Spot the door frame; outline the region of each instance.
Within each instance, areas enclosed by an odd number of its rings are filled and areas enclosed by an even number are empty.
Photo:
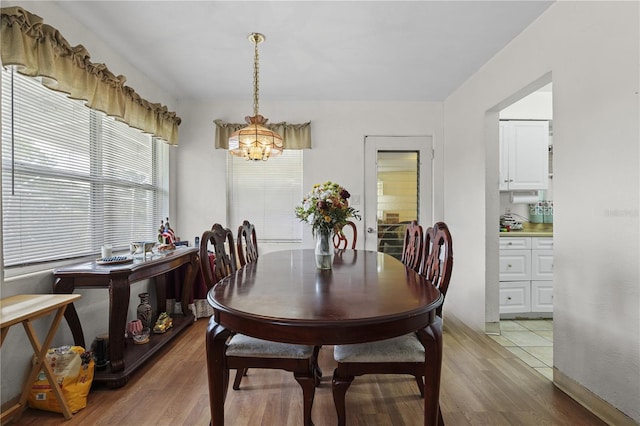
[[[377,170],[376,163],[378,150],[401,151],[419,151],[419,196],[421,201],[418,221],[424,227],[428,227],[432,223],[434,215],[434,135],[428,134],[424,135],[365,135],[363,140],[364,160],[364,194],[363,198],[364,212],[363,217],[365,250],[377,250],[377,208],[369,209],[372,200],[377,206]],[[424,199],[428,203],[425,208]],[[370,227],[374,232],[369,232]]]

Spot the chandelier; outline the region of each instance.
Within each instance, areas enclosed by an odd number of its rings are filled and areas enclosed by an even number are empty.
[[[259,33],[251,33],[248,38],[254,44],[253,103],[253,116],[248,116],[244,119],[249,125],[231,134],[229,141],[229,150],[230,154],[236,156],[255,161],[261,160],[266,161],[271,156],[275,156],[281,154],[283,149],[283,141],[281,136],[277,133],[265,127],[268,119],[258,114],[259,106],[259,65],[258,44],[262,43],[265,39],[264,35]]]

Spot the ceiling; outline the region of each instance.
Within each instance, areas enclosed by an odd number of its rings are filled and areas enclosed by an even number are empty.
[[[259,45],[260,63],[260,99],[274,101],[338,101],[342,100],[383,101],[442,101],[551,5],[552,1],[527,1],[513,0],[491,1],[450,1],[79,1],[59,1],[59,5],[101,38],[126,60],[180,100],[251,100],[253,87],[253,44],[246,38],[250,32],[262,32],[267,40]],[[122,73],[107,64],[116,75]],[[100,58],[92,57],[92,61],[101,62]]]

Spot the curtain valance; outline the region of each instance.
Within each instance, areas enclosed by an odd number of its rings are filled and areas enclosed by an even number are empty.
[[[125,122],[130,126],[152,134],[175,146],[178,141],[178,129],[181,119],[163,105],[150,102],[142,98],[131,88],[124,85],[126,77],[121,75],[116,76],[103,64],[95,64],[90,61],[90,55],[82,45],[71,46],[55,28],[43,23],[43,19],[19,7],[1,8],[1,23],[0,36],[2,40],[0,54],[3,66],[15,65],[20,73],[34,77],[42,77],[42,83],[49,88],[66,93],[72,98],[84,100],[88,107],[98,110]]]
[[[278,133],[283,137],[283,141],[284,149],[304,149],[311,148],[311,131],[310,122],[299,124],[292,124],[283,122],[277,123],[267,123],[265,127]],[[216,125],[215,142],[215,148],[228,149],[228,143],[230,135],[234,132],[246,126],[246,123],[227,123],[219,119],[213,121]]]

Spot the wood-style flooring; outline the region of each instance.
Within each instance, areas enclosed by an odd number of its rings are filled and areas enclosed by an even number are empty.
[[[596,417],[555,387],[549,380],[535,371],[489,337],[470,329],[452,315],[446,315],[444,325],[444,356],[440,401],[445,423],[450,426],[465,425],[603,425]],[[114,390],[94,386],[88,398],[88,405],[67,422],[60,414],[27,409],[17,423],[21,425],[208,425],[210,420],[204,342],[208,319],[200,319],[163,351],[134,373],[126,386]],[[289,372],[254,369],[244,378],[239,392],[229,389],[225,406],[226,424],[234,426],[257,425],[272,426],[302,425],[302,391]],[[355,379],[347,394],[347,423],[352,426],[411,426],[423,424],[423,405],[413,378],[409,376],[362,376]],[[315,426],[336,425],[337,421],[331,391],[331,377],[334,367],[331,347],[323,347],[319,358],[324,378],[316,392],[312,415]]]

